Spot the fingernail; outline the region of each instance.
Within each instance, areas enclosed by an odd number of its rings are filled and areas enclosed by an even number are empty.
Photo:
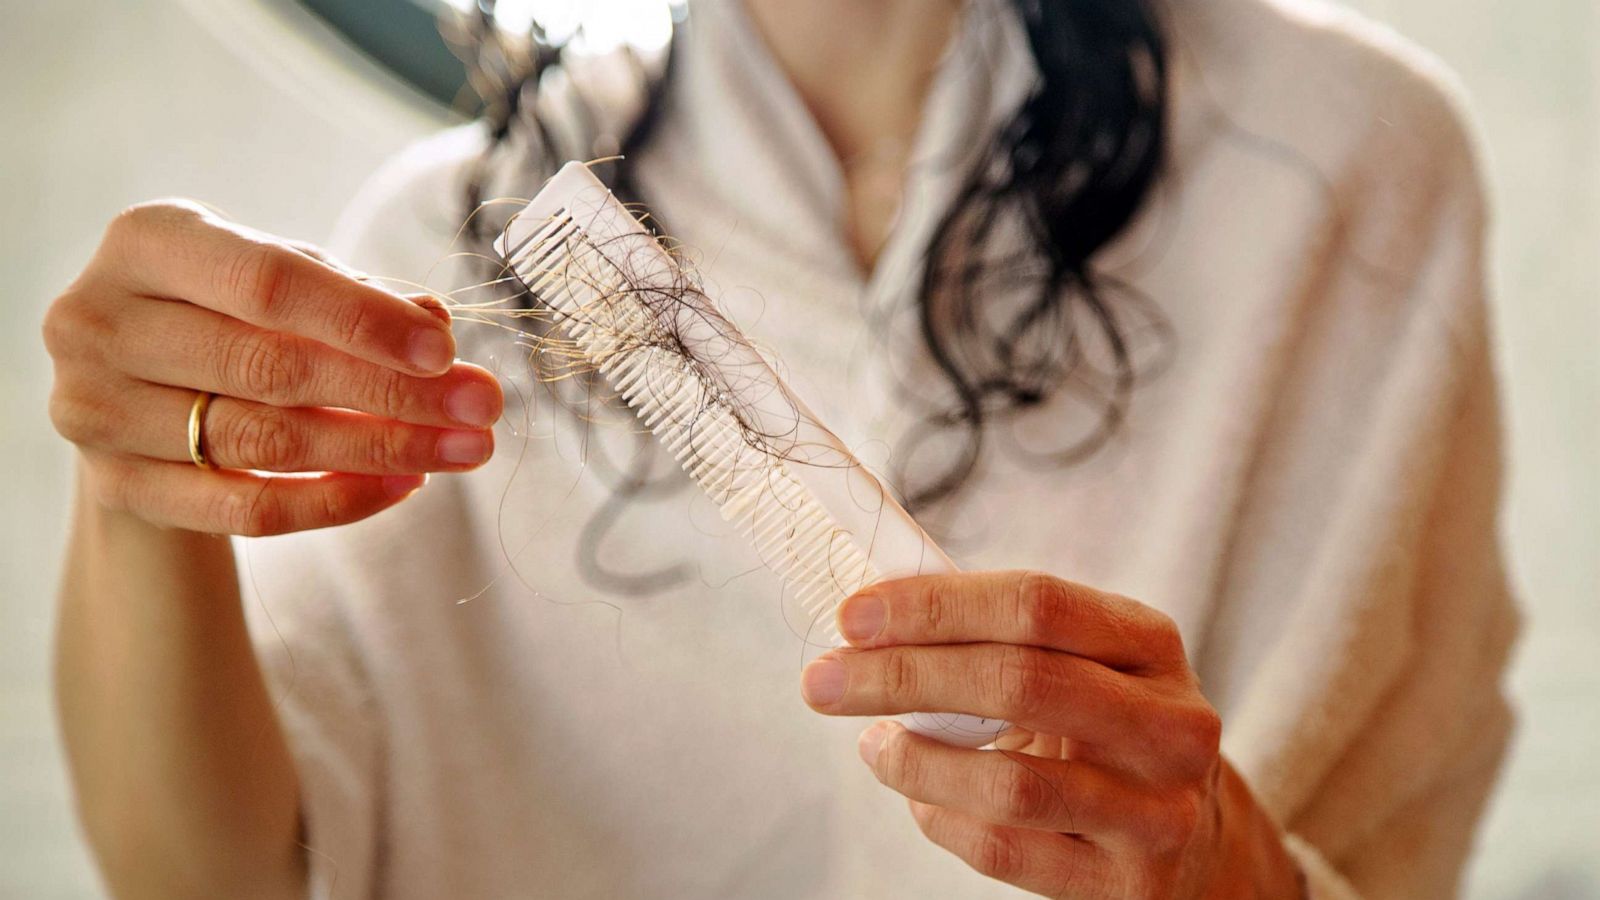
[[[414,492],[424,485],[427,479],[426,475],[394,475],[383,478],[383,487],[386,494],[391,497],[404,497]]]
[[[879,636],[886,625],[887,611],[886,606],[880,597],[872,593],[852,595],[841,607],[838,616],[838,626],[844,637],[853,643],[868,641]]]
[[[412,365],[424,372],[441,373],[449,369],[454,357],[453,341],[448,333],[436,327],[422,327],[414,331],[408,344],[407,355]]]
[[[432,298],[424,297],[416,301],[419,306],[433,315],[448,327],[452,321],[451,314],[445,306]]]
[[[888,722],[878,722],[862,732],[858,739],[858,751],[862,760],[869,766],[873,766],[889,729]]]
[[[469,426],[487,427],[493,424],[499,415],[499,398],[493,388],[486,384],[474,381],[463,384],[455,388],[448,394],[445,402],[446,412],[458,421]]]
[[[490,453],[491,444],[488,433],[477,431],[448,431],[439,437],[436,447],[436,453],[439,460],[451,464],[477,464],[486,460]]]
[[[825,658],[814,661],[806,667],[802,675],[802,691],[804,699],[813,706],[827,706],[838,702],[844,696],[846,675],[845,669],[842,663],[834,659]]]

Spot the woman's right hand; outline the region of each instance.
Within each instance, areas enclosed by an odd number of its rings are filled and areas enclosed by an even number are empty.
[[[419,488],[429,471],[460,471],[481,465],[493,450],[491,426],[501,412],[502,394],[495,378],[482,368],[455,362],[449,313],[432,299],[405,299],[357,279],[313,250],[235,225],[189,202],[158,202],[132,207],[112,221],[96,254],[76,281],[53,302],[44,321],[44,340],[56,366],[50,412],[57,430],[80,448],[89,497],[102,506],[158,525],[211,533],[267,535],[349,523],[388,508]],[[201,469],[190,460],[186,428],[192,404],[200,390],[215,394],[203,421],[203,450],[216,469]],[[262,473],[319,473],[311,477]]]

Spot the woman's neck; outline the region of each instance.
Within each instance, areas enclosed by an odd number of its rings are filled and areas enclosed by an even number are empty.
[[[929,84],[957,21],[960,0],[744,0],[751,17],[781,68],[793,84],[841,163],[849,196],[848,222],[843,223],[860,265],[870,269],[893,221],[911,143],[917,130]]]

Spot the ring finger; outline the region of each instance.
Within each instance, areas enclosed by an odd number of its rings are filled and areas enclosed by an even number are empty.
[[[1042,758],[1020,753],[956,748],[916,734],[893,722],[880,722],[862,733],[861,754],[881,783],[913,800],[959,810],[996,824],[1099,837],[1108,833],[1138,832],[1149,815],[1146,790],[1120,775],[1084,760]]]
[[[207,459],[221,468],[284,472],[344,472],[362,474],[410,474],[471,469],[487,460],[494,446],[491,430],[436,428],[410,424],[345,410],[322,408],[284,408],[220,395],[211,401],[201,422],[203,446]],[[139,383],[103,413],[123,420],[106,431],[118,435],[119,446],[105,448],[127,454],[168,461],[190,460],[186,424],[197,392],[187,389]]]

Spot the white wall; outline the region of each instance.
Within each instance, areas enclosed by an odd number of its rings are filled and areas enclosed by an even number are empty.
[[[51,609],[68,486],[68,456],[44,416],[49,369],[36,336],[42,308],[94,247],[102,223],[124,204],[174,193],[202,198],[261,228],[314,240],[324,237],[341,202],[376,161],[437,122],[420,107],[380,92],[358,93],[349,72],[274,53],[272,20],[247,20],[241,45],[223,46],[174,0],[110,3],[60,0],[43,4],[8,3],[0,25],[0,303],[10,325],[0,333],[0,470],[9,481],[0,498],[0,897],[69,898],[96,896],[95,883],[71,822],[49,708],[47,670]],[[1531,619],[1514,678],[1524,713],[1516,756],[1486,829],[1470,895],[1477,899],[1600,897],[1600,666],[1595,661],[1600,642],[1600,382],[1594,352],[1600,341],[1600,168],[1593,164],[1600,152],[1600,15],[1590,0],[1534,0],[1511,7],[1493,0],[1358,0],[1358,6],[1396,23],[1457,67],[1474,94],[1488,140],[1499,208],[1499,321],[1511,424],[1510,546]],[[226,5],[194,0],[206,22],[227,16]]]

